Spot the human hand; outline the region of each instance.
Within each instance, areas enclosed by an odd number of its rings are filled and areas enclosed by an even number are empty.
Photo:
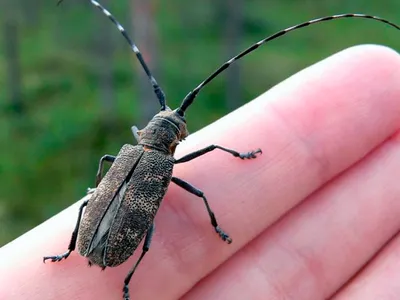
[[[156,299],[215,300],[256,299],[289,299],[302,300],[335,299],[400,299],[400,239],[396,234],[400,227],[400,145],[398,135],[400,123],[400,56],[387,48],[372,46],[360,46],[343,51],[295,75],[245,106],[189,137],[177,150],[176,158],[213,143],[243,151],[260,148],[264,151],[257,159],[242,161],[217,151],[176,167],[174,174],[198,187],[204,191],[222,227],[234,240],[230,246],[220,240],[211,227],[207,213],[201,200],[172,184],[156,218],[156,231],[151,248],[130,283],[131,299],[147,300]],[[77,217],[79,202],[16,240],[0,249],[0,299],[28,299],[32,300],[65,299],[122,299],[123,279],[140,254],[140,249],[122,266],[101,271],[97,267],[87,268],[87,260],[74,252],[64,262],[42,264],[42,256],[65,252]]]

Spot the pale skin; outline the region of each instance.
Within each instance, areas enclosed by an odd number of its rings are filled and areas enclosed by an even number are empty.
[[[211,227],[208,216],[201,200],[172,184],[156,218],[156,230],[150,250],[134,275],[130,285],[131,299],[195,300],[290,299],[296,300],[325,299],[345,300],[400,299],[400,237],[396,235],[400,228],[400,141],[398,133],[400,125],[400,56],[388,48],[373,46],[360,46],[348,49],[302,71],[233,113],[191,136],[177,148],[176,158],[213,143],[244,152],[261,147],[264,153],[256,159],[243,161],[217,150],[193,161],[175,166],[174,175],[187,181],[204,191],[223,229],[232,236],[233,242],[230,246],[220,240]],[[122,266],[101,272],[99,268],[87,266],[87,260],[74,251],[68,259],[58,263],[42,262],[42,256],[63,253],[66,249],[77,217],[79,202],[16,240],[0,249],[0,299],[60,300],[65,299],[122,299],[123,279],[140,254],[140,250]],[[188,125],[190,129],[190,115],[197,108],[195,103],[188,111]]]

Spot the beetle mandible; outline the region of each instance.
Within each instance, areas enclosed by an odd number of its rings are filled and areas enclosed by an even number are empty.
[[[216,218],[203,192],[189,183],[172,175],[174,165],[187,162],[214,150],[218,149],[241,159],[253,159],[263,152],[259,149],[243,153],[217,145],[211,145],[177,159],[173,157],[177,145],[188,136],[185,115],[186,109],[190,106],[201,89],[237,60],[253,51],[265,43],[296,29],[324,21],[343,18],[365,18],[383,22],[400,30],[400,26],[379,17],[361,14],[343,14],[319,18],[296,25],[280,31],[254,44],[226,62],[188,94],[183,100],[181,106],[173,111],[166,104],[164,93],[151,73],[144,60],[139,50],[131,40],[122,26],[101,4],[94,0],[90,0],[92,4],[101,10],[114,23],[130,45],[147,75],[152,85],[161,107],[160,113],[156,114],[144,129],[140,130],[133,125],[132,131],[138,145],[134,146],[127,144],[123,146],[117,156],[104,155],[100,160],[95,184],[96,188],[87,190],[91,197],[80,205],[77,222],[67,251],[59,255],[43,257],[43,261],[50,260],[54,262],[66,259],[78,244],[78,250],[81,255],[88,258],[89,265],[95,264],[103,269],[120,265],[130,257],[144,237],[144,242],[141,255],[133,267],[125,277],[123,291],[124,299],[130,299],[128,286],[132,276],[150,247],[152,236],[155,230],[154,219],[163,198],[171,181],[195,196],[202,198],[214,229],[221,239],[229,244],[233,241],[228,234],[219,226]],[[105,162],[113,164],[103,178],[103,170]]]

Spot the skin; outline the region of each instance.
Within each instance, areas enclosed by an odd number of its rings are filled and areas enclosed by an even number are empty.
[[[201,200],[172,184],[156,218],[156,231],[151,248],[130,283],[131,299],[231,299],[336,299],[400,299],[400,239],[397,233],[400,227],[400,141],[398,133],[400,122],[400,55],[387,48],[369,45],[349,48],[296,74],[245,106],[191,136],[177,148],[176,158],[213,142],[243,152],[261,147],[263,154],[256,159],[243,161],[217,150],[193,161],[175,167],[174,175],[190,182],[205,192],[222,228],[232,236],[234,242],[227,246],[213,231]],[[99,268],[88,268],[86,259],[73,252],[66,261],[42,264],[42,256],[65,252],[77,215],[79,202],[0,249],[0,299],[122,299],[123,279],[140,254],[140,250],[123,265],[100,272]],[[195,112],[195,104],[188,111],[188,124],[190,129],[190,114]]]

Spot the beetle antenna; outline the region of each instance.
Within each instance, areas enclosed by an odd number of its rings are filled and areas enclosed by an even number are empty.
[[[126,31],[123,27],[108,10],[101,5],[101,4],[94,0],[90,0],[90,2],[105,14],[117,27],[126,40],[137,57],[139,61],[151,83],[153,87],[154,92],[156,95],[161,107],[162,111],[166,109],[166,105],[165,94],[151,73],[146,63],[145,62],[141,53],[137,47],[128,35]],[[57,4],[58,5],[64,0],[59,0]]]
[[[287,33],[303,27],[321,22],[337,19],[346,18],[361,18],[370,19],[385,23],[399,30],[400,30],[400,26],[393,23],[385,19],[376,16],[361,14],[338,14],[340,15],[335,15],[323,17],[315,19],[302,23],[296,25],[285,29],[278,32],[252,45],[246,49],[242,52],[228,60],[215,71],[207,78],[202,82],[186,96],[182,102],[181,106],[179,107],[178,111],[182,116],[185,111],[193,102],[195,98],[201,89],[221,73],[229,67],[232,63],[236,61],[257,49],[262,45],[283,35]]]

